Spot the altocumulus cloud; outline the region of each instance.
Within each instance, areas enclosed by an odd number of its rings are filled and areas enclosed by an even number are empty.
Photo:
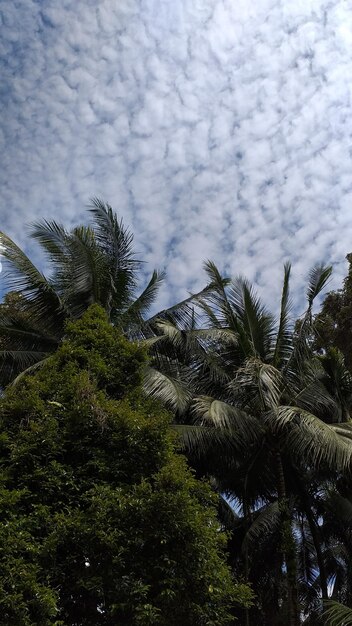
[[[83,208],[92,195],[108,200],[135,232],[139,256],[148,262],[148,267],[167,267],[169,279],[158,306],[179,298],[203,285],[202,260],[210,257],[228,274],[243,273],[254,280],[269,302],[278,297],[283,261],[291,259],[294,269],[293,287],[299,296],[300,286],[311,264],[323,260],[335,264],[333,286],[338,285],[346,270],[344,255],[352,249],[352,128],[351,105],[352,46],[352,5],[342,0],[160,0],[44,0],[14,0],[0,5],[1,33],[0,141],[2,146],[1,185],[1,228],[31,253],[23,224],[42,217],[60,219],[67,227],[86,219]]]

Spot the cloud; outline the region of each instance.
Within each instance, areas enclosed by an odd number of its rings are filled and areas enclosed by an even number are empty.
[[[284,0],[143,0],[103,0],[48,2],[15,0],[2,8],[1,72],[3,79],[0,95],[0,142],[2,149],[0,227],[40,261],[23,225],[41,217],[60,219],[67,227],[87,219],[84,209],[90,197],[98,196],[108,201],[134,230],[138,255],[148,261],[148,267],[167,267],[168,281],[159,301],[160,308],[203,285],[202,260],[212,258],[226,273],[246,275],[255,282],[270,305],[279,299],[282,265],[289,258],[293,265],[292,289],[300,302],[308,269],[319,260],[334,264],[332,287],[338,287],[346,271],[345,255],[352,247],[351,89],[347,79],[351,74],[352,7],[341,0],[309,0],[289,3]]]

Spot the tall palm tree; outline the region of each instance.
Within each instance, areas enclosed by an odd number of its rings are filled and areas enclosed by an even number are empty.
[[[194,397],[192,409],[188,414],[194,421],[182,429],[186,445],[191,453],[199,459],[200,467],[216,477],[219,489],[242,505],[248,529],[259,502],[268,505],[276,501],[279,513],[281,570],[286,573],[286,623],[292,626],[299,625],[297,539],[294,524],[297,499],[306,520],[315,550],[324,596],[327,592],[323,559],[319,551],[318,522],[304,480],[307,468],[313,471],[342,471],[352,466],[352,429],[349,423],[336,425],[327,423],[322,416],[336,412],[336,402],[321,381],[321,369],[312,366],[309,339],[311,330],[313,301],[324,287],[332,270],[319,265],[311,271],[307,293],[307,308],[297,333],[290,319],[289,285],[290,265],[285,265],[280,312],[278,321],[268,312],[245,279],[238,279],[226,286],[217,280],[218,273],[215,267],[207,267],[212,273],[212,283],[218,288],[203,297],[201,306],[212,330],[232,336],[232,342],[222,340],[220,334],[216,343],[204,339],[202,346],[208,357],[198,360],[195,394],[204,393]],[[180,341],[177,329],[173,329],[175,340]],[[173,331],[169,327],[168,334],[169,340]],[[299,489],[297,477],[301,478]]]
[[[137,287],[142,264],[135,256],[133,250],[133,235],[116,216],[110,206],[96,198],[92,201],[90,212],[93,219],[90,226],[79,226],[69,231],[56,222],[43,220],[32,225],[31,236],[42,247],[52,271],[49,277],[45,276],[7,235],[0,233],[1,253],[5,261],[5,276],[8,286],[15,295],[6,298],[4,304],[0,306],[0,387],[11,381],[21,372],[39,364],[56,349],[62,339],[66,321],[78,318],[92,303],[99,303],[105,309],[112,324],[117,325],[128,337],[142,339],[160,334],[155,323],[157,318],[186,323],[192,316],[193,304],[211,288],[209,284],[205,289],[148,320],[147,315],[164,278],[164,273],[154,270],[146,287],[140,292]],[[146,381],[157,395],[159,389],[174,403],[186,394],[171,363],[164,358],[164,373],[150,369]]]

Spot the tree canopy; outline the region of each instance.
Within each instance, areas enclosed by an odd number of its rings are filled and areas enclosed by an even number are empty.
[[[141,390],[141,369],[146,360],[145,349],[128,341],[107,320],[106,313],[95,304],[77,321],[67,324],[65,340],[57,351],[37,373],[25,376],[15,387],[9,388],[0,402],[1,436],[1,470],[0,585],[1,623],[11,626],[142,624],[193,625],[226,624],[233,621],[233,603],[251,601],[251,591],[244,585],[235,585],[224,559],[225,535],[221,532],[215,509],[216,497],[207,484],[197,481],[188,469],[184,458],[177,454],[169,416],[155,401],[146,399]]]
[[[321,264],[309,271],[305,311],[296,323],[292,316],[289,289],[291,265],[285,264],[279,315],[274,317],[246,278],[225,278],[211,260],[204,263],[208,281],[204,289],[148,319],[147,312],[162,276],[156,272],[139,297],[136,287],[140,264],[132,253],[132,236],[107,205],[95,200],[92,225],[67,231],[53,221],[34,225],[32,234],[46,250],[54,271],[46,279],[14,243],[2,235],[11,292],[0,307],[0,385],[11,383],[0,403],[3,506],[6,522],[2,527],[3,587],[6,624],[215,624],[231,623],[236,615],[244,626],[321,626],[325,623],[342,626],[352,620],[352,469],[351,268],[341,290],[326,295],[319,313],[313,316],[313,304],[327,284],[332,269]],[[194,474],[175,450],[175,441],[181,442]],[[223,560],[227,537],[228,565]],[[234,585],[229,570],[241,584]]]

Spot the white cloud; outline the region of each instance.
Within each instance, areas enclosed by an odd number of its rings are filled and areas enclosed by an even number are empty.
[[[160,307],[202,284],[202,260],[211,257],[227,272],[243,273],[256,282],[270,304],[279,297],[283,261],[293,260],[293,287],[300,298],[301,284],[311,264],[323,260],[336,266],[332,286],[339,286],[346,271],[345,254],[351,250],[352,143],[351,88],[347,79],[351,74],[352,6],[341,0],[303,0],[292,3],[281,0],[126,0],[104,0],[45,2],[15,0],[2,8],[1,71],[2,75],[0,137],[2,148],[0,227],[35,255],[22,224],[42,217],[60,219],[68,226],[85,219],[84,208],[92,195],[104,197],[134,229],[138,252],[151,266],[168,267],[168,284],[161,297]]]

